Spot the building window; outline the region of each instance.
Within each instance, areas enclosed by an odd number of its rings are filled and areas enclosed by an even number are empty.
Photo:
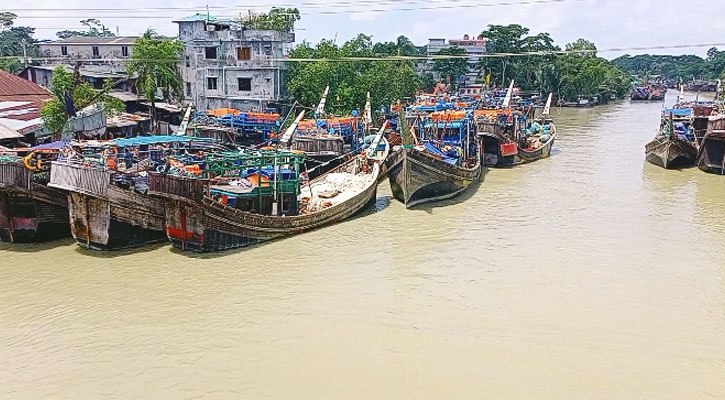
[[[251,85],[252,79],[250,78],[238,78],[238,90],[241,91],[251,91]]]
[[[61,46],[61,52],[62,56],[67,56],[68,54],[68,50],[67,46]]]
[[[190,57],[191,56],[187,55],[185,57],[185,63],[186,67],[190,67]]]
[[[191,96],[191,84],[190,82],[186,82],[186,96],[189,97]]]
[[[270,45],[265,45],[264,48],[264,54],[267,55],[271,56],[272,54],[272,46]]]
[[[210,90],[217,90],[217,77],[208,77],[207,80],[207,89]]]
[[[240,47],[238,48],[237,49],[237,56],[238,60],[251,60],[251,48],[249,47]]]
[[[93,46],[92,49],[92,53],[94,57],[98,57],[100,53],[99,51],[99,47],[97,46]]]
[[[217,59],[217,47],[206,47],[205,50],[205,58],[208,59]]]
[[[129,51],[128,46],[122,46],[121,48],[122,52],[122,56],[124,57],[128,57],[129,55]]]

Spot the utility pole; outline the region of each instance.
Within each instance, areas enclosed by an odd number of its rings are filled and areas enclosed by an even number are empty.
[[[27,53],[26,40],[24,39],[21,40],[21,45],[23,49],[23,60],[24,68],[27,68],[29,64]]]

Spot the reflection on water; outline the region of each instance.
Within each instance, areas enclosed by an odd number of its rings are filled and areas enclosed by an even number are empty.
[[[661,103],[619,103],[600,108],[555,110],[559,134],[552,158],[518,168],[488,171],[483,184],[461,201],[452,200],[445,206],[407,210],[391,197],[387,184],[381,185],[375,210],[359,218],[302,235],[212,257],[194,258],[163,245],[96,258],[66,240],[47,245],[0,246],[0,398],[410,398],[725,398],[725,179],[692,169],[668,172],[644,162],[644,145],[655,134]]]

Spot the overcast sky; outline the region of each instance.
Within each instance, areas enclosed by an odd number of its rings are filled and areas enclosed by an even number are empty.
[[[725,0],[455,0],[279,0],[278,5],[299,7],[303,17],[297,24],[297,41],[307,40],[315,43],[323,38],[336,38],[340,43],[361,32],[373,35],[374,41],[390,41],[403,33],[419,45],[425,44],[428,38],[437,37],[449,39],[478,34],[489,24],[517,23],[530,28],[532,33],[549,32],[560,46],[581,37],[594,41],[599,49],[642,47],[689,44],[725,43]],[[53,39],[57,30],[80,28],[79,19],[96,17],[120,35],[128,36],[138,35],[150,26],[165,35],[175,35],[178,29],[171,21],[197,12],[205,12],[205,5],[210,5],[210,15],[231,17],[247,12],[249,6],[215,0],[205,3],[181,0],[118,0],[113,3],[89,0],[13,0],[12,5],[19,16],[17,24],[38,27],[36,38]],[[704,55],[708,47],[633,51],[627,53],[692,54]],[[263,0],[253,8],[262,11],[274,5],[270,0]],[[602,52],[603,57],[614,58],[623,52]],[[406,10],[375,12],[363,10],[402,9]],[[58,8],[82,10],[62,11]],[[529,4],[503,5],[524,2]],[[2,5],[8,7],[9,0]]]

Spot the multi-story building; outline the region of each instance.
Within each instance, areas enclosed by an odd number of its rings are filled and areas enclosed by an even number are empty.
[[[39,43],[40,51],[43,57],[58,59],[59,62],[65,59],[70,60],[98,60],[98,63],[102,63],[108,65],[116,65],[123,67],[121,62],[115,63],[112,61],[119,61],[130,58],[132,49],[137,37],[69,37],[69,38],[48,42],[43,42]]]
[[[227,107],[243,110],[263,110],[270,107],[278,107],[280,102],[287,97],[284,83],[286,64],[281,60],[294,42],[294,33],[285,31],[247,29],[237,21],[223,20],[202,14],[197,14],[177,21],[179,28],[179,39],[184,45],[184,54],[181,69],[185,87],[185,101],[193,103],[199,110]]]
[[[479,64],[480,58],[475,56],[483,56],[486,52],[486,40],[482,35],[474,39],[468,35],[464,35],[462,39],[455,39],[447,40],[440,38],[430,38],[427,48],[427,55],[429,56],[437,54],[441,50],[453,47],[458,47],[464,49],[467,55],[474,56],[469,59],[469,71],[463,76],[458,79],[459,86],[464,86],[473,85],[480,69]],[[432,62],[430,66],[432,69]]]

